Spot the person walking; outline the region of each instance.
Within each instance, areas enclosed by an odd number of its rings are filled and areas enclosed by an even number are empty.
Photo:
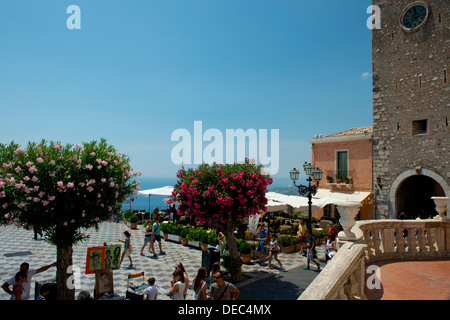
[[[153,230],[152,225],[150,220],[148,220],[147,223],[144,236],[144,243],[141,249],[140,255],[143,256],[145,256],[143,252],[144,248],[149,244],[149,247],[152,248],[153,244]]]
[[[256,237],[255,239],[256,241],[257,239],[258,243],[256,250],[260,260],[259,265],[261,266],[265,266],[265,263],[267,251],[267,240],[268,232],[266,228],[264,223],[257,229],[256,233]]]
[[[160,255],[164,255],[165,253],[162,249],[162,245],[160,233],[160,219],[161,218],[157,217],[155,222],[152,227],[153,239],[153,240],[151,243],[152,248],[154,257],[158,257],[157,256],[154,246],[154,242],[158,242],[159,243]]]
[[[270,243],[271,244],[267,246],[269,249],[269,257],[268,264],[266,268],[270,270],[272,257],[278,262],[280,266],[280,270],[285,271],[286,271],[283,267],[281,262],[278,258],[278,253],[280,249],[278,244],[277,239],[278,237],[276,233],[272,233],[271,237],[272,239]]]
[[[210,291],[211,299],[212,300],[230,300],[231,294],[233,294],[233,300],[237,300],[239,296],[240,292],[233,284],[228,282],[224,281],[223,276],[223,272],[220,270],[214,274],[215,282],[211,287],[211,293]]]
[[[303,254],[303,250],[305,246],[306,242],[306,232],[307,228],[303,219],[300,220],[299,229],[297,235],[300,245],[300,249],[299,254],[301,255]]]
[[[179,270],[175,270],[173,273],[173,278],[171,281],[171,283],[169,292],[172,298],[172,300],[185,300],[185,298],[183,292],[185,291],[186,285],[183,275]]]
[[[311,230],[308,229],[306,233],[307,239],[307,266],[303,269],[308,270],[310,270],[310,262],[313,261],[317,266],[319,272],[320,270],[320,265],[314,258],[314,253],[315,239],[313,235],[312,234]]]
[[[131,259],[131,254],[133,251],[133,249],[131,245],[131,234],[127,231],[125,231],[124,234],[126,237],[126,239],[124,240],[119,239],[119,241],[124,243],[124,247],[123,252],[121,258],[120,265],[122,265],[123,260],[126,255],[128,257],[130,261],[130,266],[129,264],[128,268],[133,268],[132,257]]]
[[[193,300],[207,300],[206,289],[206,283],[205,279],[207,274],[207,271],[205,267],[201,267],[198,271],[196,276],[193,281],[193,285],[192,285],[194,293],[193,294]]]

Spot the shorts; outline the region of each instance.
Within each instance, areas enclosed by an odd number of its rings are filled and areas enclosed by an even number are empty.
[[[124,255],[128,257],[130,256],[133,251],[132,247],[130,245],[129,249],[124,251]]]
[[[256,250],[256,251],[260,252],[264,254],[265,253],[267,253],[267,248],[264,246],[267,244],[263,243],[258,243]]]
[[[309,261],[313,261],[314,259],[314,252],[310,252],[308,249],[307,254],[307,258]]]
[[[144,236],[144,242],[146,243],[151,241],[152,240],[152,236],[151,235],[149,236]]]
[[[161,242],[161,236],[159,235],[154,235],[153,241]]]

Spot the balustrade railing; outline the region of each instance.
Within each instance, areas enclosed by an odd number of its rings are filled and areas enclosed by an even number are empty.
[[[358,221],[352,230],[356,235],[356,240],[344,243],[330,262],[308,287],[298,299],[304,300],[364,299],[364,279],[366,266],[374,262],[384,260],[419,260],[450,257],[450,222],[437,219],[427,220],[372,220]]]

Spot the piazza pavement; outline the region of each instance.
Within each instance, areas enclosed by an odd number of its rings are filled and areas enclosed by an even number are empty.
[[[143,244],[145,228],[140,224],[137,229],[132,230],[122,222],[103,222],[98,230],[90,229],[83,231],[90,236],[89,240],[73,246],[73,264],[81,269],[80,286],[76,288],[76,297],[81,290],[87,290],[93,295],[95,283],[95,274],[85,274],[85,268],[87,248],[91,247],[102,246],[105,242],[109,245],[116,244],[123,244],[117,240],[124,239],[123,231],[128,230],[131,234],[133,268],[128,269],[129,261],[125,256],[121,268],[113,271],[114,293],[124,298],[126,292],[128,275],[134,273],[144,271],[146,278],[154,276],[158,290],[158,300],[171,300],[168,295],[175,263],[182,262],[189,276],[190,285],[202,263],[202,249],[186,246],[175,242],[162,240],[162,246],[166,254],[155,258],[147,251],[148,245],[144,251],[145,256],[140,256],[140,250]],[[275,268],[267,269],[259,265],[257,258],[249,264],[244,264],[242,267],[246,280],[236,285],[241,292],[241,299],[263,299],[267,300],[282,299],[282,296],[271,295],[270,291],[258,294],[264,282],[272,288],[277,283],[290,287],[289,281],[294,282],[304,277],[303,289],[293,285],[297,289],[287,299],[296,299],[318,273],[313,263],[309,271],[302,270],[306,263],[306,258],[298,253],[280,253],[278,256],[286,271]],[[33,270],[56,262],[56,247],[40,239],[34,240],[34,232],[13,226],[0,226],[0,280],[2,284],[17,273],[22,262],[28,262]],[[56,268],[52,267],[48,270],[33,276],[30,296],[30,300],[35,298],[35,283],[51,282],[56,280]],[[324,268],[324,260],[320,259],[323,255],[323,246],[317,246],[319,261]],[[7,300],[11,297],[4,291],[0,289],[0,300]],[[191,285],[187,293],[187,300],[192,299],[192,290]],[[272,259],[272,266],[278,266],[277,262]],[[155,242],[155,248],[158,254],[159,248]],[[269,282],[269,278],[277,282]]]

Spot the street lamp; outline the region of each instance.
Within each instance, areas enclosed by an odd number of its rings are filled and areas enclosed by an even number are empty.
[[[308,186],[301,185],[297,185],[296,182],[299,177],[299,171],[295,168],[290,171],[290,177],[293,182],[294,186],[298,187],[298,191],[301,196],[307,196],[308,198],[309,213],[307,226],[308,230],[312,231],[311,223],[312,217],[312,196],[316,194],[319,184],[319,183],[322,178],[323,173],[318,167],[316,168],[310,163],[305,162],[303,166],[305,172],[307,176]],[[317,183],[316,187],[312,185],[312,176]]]

